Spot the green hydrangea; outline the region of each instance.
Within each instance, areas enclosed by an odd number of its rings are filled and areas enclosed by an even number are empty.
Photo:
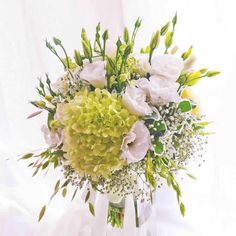
[[[101,176],[106,177],[114,170],[121,168],[125,163],[121,156],[121,146],[124,135],[128,133],[135,121],[137,121],[138,117],[131,115],[123,105],[120,97],[116,94],[112,94],[105,90],[95,89],[97,90],[91,92],[85,89],[76,94],[76,95],[69,103],[64,105],[63,110],[64,136],[64,140],[63,149],[66,153],[68,159],[75,170],[82,174],[87,174],[94,178]]]

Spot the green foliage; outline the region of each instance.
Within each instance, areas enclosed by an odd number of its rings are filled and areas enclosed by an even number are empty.
[[[123,227],[124,215],[124,210],[125,209],[116,207],[110,203],[109,206],[108,211],[108,215],[107,222],[111,224],[114,227],[121,228]]]
[[[156,139],[154,146],[155,153],[159,155],[163,153],[164,149],[164,147],[163,143],[157,140]]]
[[[46,206],[43,206],[40,212],[39,216],[38,221],[42,221],[40,220],[42,219],[44,215],[46,210]]]
[[[146,167],[145,174],[146,180],[155,190],[156,188],[156,180],[153,173],[153,165],[152,160],[150,156],[148,156],[146,160]]]
[[[181,111],[182,112],[188,112],[192,110],[192,106],[190,101],[188,100],[184,100],[180,102],[178,106],[178,107]]]
[[[95,213],[93,204],[89,202],[89,210],[92,215],[95,216]]]

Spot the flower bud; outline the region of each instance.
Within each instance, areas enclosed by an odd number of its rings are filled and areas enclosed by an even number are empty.
[[[92,56],[92,55],[89,45],[84,41],[82,41],[82,45],[84,54],[86,58],[91,58]]]
[[[54,98],[52,96],[46,95],[45,98],[47,101],[52,102],[50,101]]]
[[[43,101],[32,101],[31,104],[39,108],[45,108],[46,103]]]
[[[54,40],[55,45],[61,45],[61,40],[57,38],[53,37],[53,42]]]
[[[104,41],[106,41],[108,38],[108,30],[105,30],[102,36]]]
[[[208,71],[206,75],[208,77],[212,77],[220,73],[219,71]]]
[[[166,33],[165,44],[166,49],[168,49],[172,44],[173,39],[172,41],[173,33],[169,31],[169,32]]]
[[[152,38],[150,44],[150,49],[153,50],[157,47],[160,41],[160,32],[158,29],[157,31]]]
[[[169,27],[170,23],[171,22],[167,22],[166,25],[164,25],[161,29],[161,34],[160,32],[161,36],[164,36],[166,33]]]
[[[124,40],[126,44],[129,42],[129,32],[127,27],[125,27],[124,32]]]
[[[193,48],[191,45],[187,51],[183,53],[181,57],[184,59],[182,60],[187,60],[185,59],[189,58],[190,54],[191,56],[192,48]]]
[[[83,64],[82,58],[79,51],[75,50],[74,51],[74,58],[77,65],[82,66]]]
[[[207,72],[208,70],[208,68],[204,68],[199,71],[203,74]]]
[[[172,20],[173,25],[175,26],[177,22],[177,11],[173,19]]]

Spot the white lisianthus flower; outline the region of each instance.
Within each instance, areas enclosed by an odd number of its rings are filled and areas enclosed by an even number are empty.
[[[61,144],[63,139],[62,134],[61,132],[56,132],[50,131],[48,127],[45,125],[44,124],[41,128],[42,133],[43,131],[45,142],[51,147],[57,147]]]
[[[104,88],[107,82],[106,77],[105,62],[103,61],[94,61],[94,62],[87,64],[84,67],[80,73],[80,78],[87,81],[96,88]]]
[[[127,85],[126,90],[122,97],[122,101],[124,105],[128,110],[131,114],[139,116],[143,116],[150,115],[152,112],[152,110],[146,101],[146,95],[144,91],[140,88],[128,86]]]
[[[165,80],[156,76],[152,76],[148,79],[144,78],[139,79],[137,82],[138,87],[144,90],[146,94],[150,99],[150,100],[153,105],[163,105],[172,102],[178,103],[181,99],[177,91],[179,85],[178,83]]]
[[[131,131],[124,137],[121,148],[122,152],[122,156],[128,163],[132,163],[137,162],[143,159],[145,156],[151,145],[151,139],[149,131],[147,127],[145,126],[144,121],[136,121],[131,129]]]
[[[174,82],[176,82],[176,81],[180,75],[181,72],[184,66],[184,62],[183,62],[182,58],[177,58],[174,56],[172,55],[167,54],[163,55],[160,55],[153,58],[152,60],[150,72],[151,75],[155,75],[164,79]]]
[[[135,68],[135,72],[138,74],[142,76],[144,76],[148,73],[150,72],[151,66],[149,62],[149,54],[147,54],[135,53],[134,55],[133,53],[133,57],[136,59]]]

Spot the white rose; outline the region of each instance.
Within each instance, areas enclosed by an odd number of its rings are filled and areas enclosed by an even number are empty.
[[[92,63],[86,64],[80,73],[80,78],[87,81],[96,88],[104,88],[107,82],[106,77],[105,62],[103,61],[95,61]]]
[[[130,131],[123,140],[121,148],[122,152],[122,156],[128,163],[132,163],[137,162],[143,159],[146,155],[148,150],[149,150],[151,143],[151,139],[149,131],[147,127],[145,126],[144,121],[136,121]]]
[[[146,95],[144,91],[140,88],[128,86],[127,85],[125,93],[123,94],[122,101],[124,105],[129,111],[132,114],[139,116],[143,116],[150,115],[152,112],[152,110],[146,101]]]
[[[184,66],[184,64],[183,60],[172,55],[166,54],[164,55],[160,55],[153,58],[152,60],[150,72],[151,75],[156,75],[164,79],[166,79],[175,82],[178,78]]]
[[[144,90],[147,95],[150,99],[151,103],[154,105],[163,105],[172,102],[178,103],[181,99],[177,91],[179,85],[178,83],[165,80],[156,76],[152,76],[148,79],[144,78],[142,78],[137,81],[137,84],[140,88]]]
[[[135,72],[142,76],[144,76],[148,73],[150,72],[151,67],[149,61],[149,54],[146,54],[136,53],[132,56],[136,59],[135,68]]]

